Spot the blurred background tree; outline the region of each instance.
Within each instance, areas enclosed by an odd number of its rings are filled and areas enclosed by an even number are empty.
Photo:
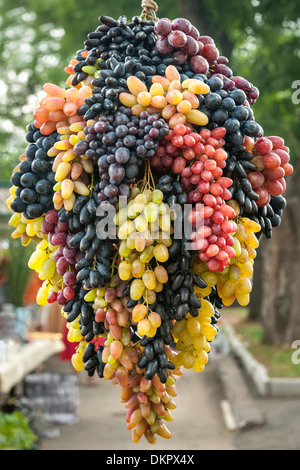
[[[262,239],[255,266],[254,285],[250,305],[250,318],[260,318],[264,328],[264,340],[269,343],[284,342],[291,343],[293,339],[300,337],[300,291],[299,287],[300,273],[296,262],[300,259],[299,217],[298,210],[300,199],[298,180],[300,161],[298,157],[299,138],[300,106],[292,97],[295,92],[291,85],[300,79],[300,3],[289,0],[251,0],[247,1],[231,0],[224,2],[211,0],[159,0],[158,16],[173,18],[180,16],[190,19],[199,29],[201,34],[213,37],[221,53],[229,58],[234,74],[243,76],[260,89],[260,96],[253,108],[256,120],[263,126],[266,135],[278,135],[283,137],[290,148],[295,171],[289,178],[286,196],[288,204],[280,227],[275,229],[271,240]],[[88,33],[96,28],[101,14],[117,17],[124,13],[128,18],[141,12],[140,2],[86,0],[84,4],[70,0],[24,0],[21,6],[19,0],[0,0],[0,56],[0,95],[1,99],[0,118],[0,181],[8,181],[13,167],[17,164],[19,154],[24,151],[24,128],[32,119],[32,111],[37,105],[44,82],[51,82],[62,85],[66,78],[64,68],[82,45]]]

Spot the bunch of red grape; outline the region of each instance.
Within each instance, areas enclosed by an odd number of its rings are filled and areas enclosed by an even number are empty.
[[[268,137],[262,137],[257,140],[252,151],[254,157],[252,161],[257,168],[257,172],[249,172],[247,177],[249,180],[253,189],[259,196],[257,203],[258,206],[266,206],[270,201],[272,196],[280,196],[286,191],[286,182],[284,178],[293,172],[293,166],[289,163],[290,159],[289,148],[285,146],[282,138],[275,136],[270,136]]]

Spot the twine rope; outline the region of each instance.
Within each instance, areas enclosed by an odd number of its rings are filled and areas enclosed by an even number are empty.
[[[158,7],[157,3],[153,0],[142,0],[141,5],[143,10],[142,13],[150,15],[155,18],[156,16],[155,12],[156,13],[158,9]]]

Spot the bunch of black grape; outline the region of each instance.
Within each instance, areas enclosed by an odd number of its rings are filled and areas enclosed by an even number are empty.
[[[119,107],[118,95],[123,91],[128,91],[126,80],[130,75],[134,75],[150,86],[152,82],[152,76],[157,74],[163,75],[168,64],[176,63],[176,58],[163,58],[155,48],[156,36],[154,29],[155,21],[136,16],[129,22],[125,16],[121,16],[118,20],[102,15],[99,20],[102,24],[93,32],[88,34],[88,38],[85,42],[85,50],[89,51],[87,57],[82,57],[83,50],[78,51],[77,57],[78,62],[74,67],[74,74],[71,84],[75,86],[80,82],[88,77],[88,73],[82,70],[86,66],[95,66],[100,69],[96,78],[91,82],[94,88],[92,96],[85,100],[85,104],[78,110],[78,114],[84,115],[85,120],[93,119],[100,114],[114,113]]]
[[[280,225],[283,212],[286,206],[286,199],[281,195],[277,196],[271,196],[270,202],[265,206],[258,208],[257,214],[249,213],[245,213],[244,215],[254,221],[260,224],[261,228],[260,232],[255,234],[259,240],[263,234],[269,240],[272,236],[272,229]]]
[[[193,265],[193,252],[187,249],[185,237],[178,239],[173,239],[172,245],[169,248],[169,260],[163,264],[167,271],[169,278],[162,291],[157,293],[155,303],[150,307],[161,316],[161,324],[157,329],[155,336],[151,338],[144,336],[141,340],[141,344],[144,348],[139,364],[139,368],[145,368],[145,377],[150,380],[157,374],[161,382],[165,383],[168,377],[168,369],[174,369],[174,365],[168,359],[164,346],[173,344],[172,327],[173,327],[172,320],[180,320],[185,317],[189,313],[194,316],[198,315],[201,304],[198,298],[194,293],[194,284],[202,288],[207,287],[206,282],[199,276],[193,273],[191,269]],[[187,196],[180,183],[169,175],[164,175],[159,180],[155,189],[160,189],[164,195],[164,202],[167,203],[170,209],[176,211],[176,217],[181,217],[181,214],[176,209],[176,205],[182,208],[187,201]],[[179,223],[183,224],[183,218]]]
[[[26,139],[29,143],[25,153],[25,160],[20,163],[17,171],[12,175],[11,180],[12,184],[17,187],[15,199],[11,203],[11,208],[14,212],[23,213],[26,219],[34,219],[39,217],[53,208],[53,185],[56,183],[52,169],[53,160],[47,156],[47,152],[59,138],[58,133],[54,132],[47,136],[42,135],[33,123],[29,123],[27,131]]]
[[[226,166],[223,170],[224,177],[225,176],[232,179],[233,183],[229,190],[231,192],[232,198],[238,202],[241,213],[247,213],[258,214],[258,207],[256,202],[259,198],[258,194],[253,189],[247,176],[250,171],[257,171],[257,168],[255,164],[251,162],[253,155],[251,152],[247,152],[244,146],[241,145],[230,149],[227,145],[228,157],[226,161]]]
[[[84,299],[87,291],[81,285],[78,281],[74,287],[75,295],[73,299],[67,301],[63,308],[64,312],[66,315],[66,321],[70,323],[77,319],[80,326],[80,334],[84,337],[85,341],[89,343],[94,339],[95,335],[103,334],[105,331],[103,322],[97,322],[95,319],[95,313],[93,307],[93,302],[89,302]]]
[[[97,215],[97,209],[100,203],[97,196],[98,184],[95,184],[90,196],[79,196],[74,205],[72,211],[65,215],[68,219],[69,228],[71,232],[68,242],[70,247],[79,249],[81,253],[77,258],[77,262],[75,266],[77,275],[75,279],[87,290],[99,287],[103,287],[111,280],[111,267],[114,254],[113,240],[97,232],[97,226],[101,219],[105,214],[102,217]]]
[[[85,130],[86,136],[85,140],[78,142],[74,147],[74,151],[77,155],[81,155],[85,154],[87,158],[91,159],[98,164],[100,179],[98,197],[100,202],[107,201],[114,206],[120,196],[129,197],[130,193],[130,185],[138,175],[145,159],[149,159],[154,155],[160,140],[169,133],[167,122],[157,113],[150,115],[147,111],[143,111],[140,116],[132,115],[130,108],[121,107],[115,114],[107,116],[101,116],[98,121],[94,122],[91,126],[87,126]]]
[[[263,131],[260,125],[254,119],[253,111],[247,101],[246,93],[242,89],[225,90],[223,80],[215,75],[209,79],[201,74],[202,79],[209,85],[210,89],[209,93],[201,97],[201,101],[199,109],[206,114],[209,119],[208,129],[213,129],[217,127],[223,127],[227,130],[224,138],[227,145],[231,147],[237,147],[243,143],[245,136],[256,138],[262,136]]]

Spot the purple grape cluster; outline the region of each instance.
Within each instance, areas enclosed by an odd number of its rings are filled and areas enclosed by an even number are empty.
[[[229,61],[227,57],[220,55],[219,51],[213,39],[209,36],[201,36],[197,28],[188,20],[184,18],[177,18],[172,21],[167,18],[160,18],[155,25],[155,31],[159,37],[156,43],[156,48],[160,55],[176,58],[176,66],[182,67],[183,73],[190,74],[202,74],[208,77],[218,77],[222,79],[224,83],[224,90],[231,91],[235,89],[239,89],[244,91],[250,105],[254,104],[259,95],[258,89],[245,79],[239,76],[234,76],[232,71],[228,64]]]
[[[168,135],[169,129],[167,122],[163,119],[159,113],[151,114],[144,110],[139,116],[133,115],[129,108],[122,107],[114,114],[106,116],[100,116],[99,120],[94,122],[85,128],[86,139],[77,143],[74,148],[74,152],[78,155],[84,155],[98,164],[100,180],[98,197],[100,202],[107,201],[114,205],[120,196],[130,197],[130,185],[136,178],[145,159],[150,159],[156,152],[160,139]]]

